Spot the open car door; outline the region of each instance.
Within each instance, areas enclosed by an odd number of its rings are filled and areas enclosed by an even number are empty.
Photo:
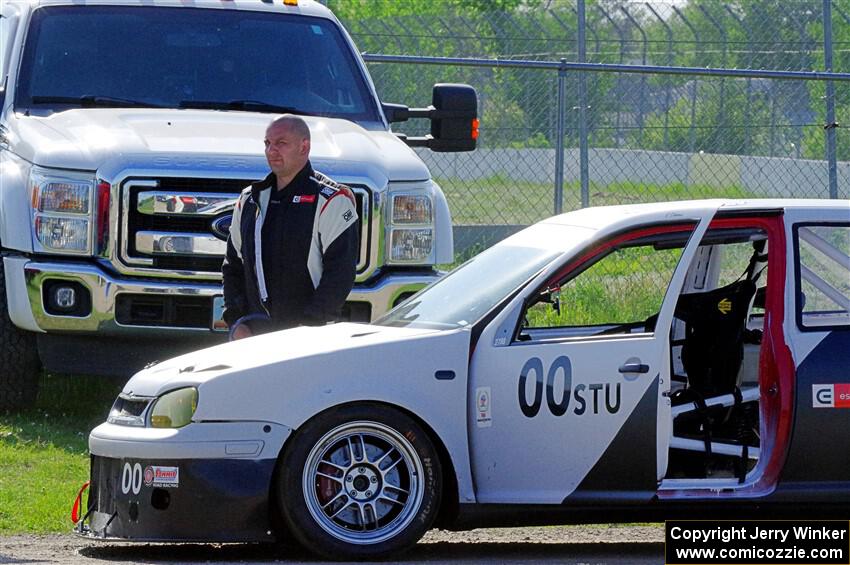
[[[673,310],[689,265],[713,211],[704,210],[687,220],[682,218],[641,225],[603,237],[584,250],[549,268],[483,330],[473,355],[470,372],[470,428],[472,468],[478,502],[531,504],[638,503],[654,497],[659,480],[664,476],[670,431],[670,402],[664,393],[670,389],[669,336]]]

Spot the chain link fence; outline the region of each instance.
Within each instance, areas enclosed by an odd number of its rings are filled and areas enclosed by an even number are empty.
[[[479,148],[473,153],[443,154],[417,150],[447,194],[455,223],[457,249],[479,249],[520,226],[530,224],[556,212],[591,205],[719,197],[850,197],[850,59],[850,0],[781,2],[740,0],[733,3],[700,0],[661,2],[576,1],[500,2],[514,6],[511,11],[489,11],[490,3],[435,0],[430,14],[413,12],[421,3],[410,1],[408,15],[379,16],[385,0],[368,0],[373,16],[362,18],[331,1],[366,57],[382,100],[420,106],[430,104],[430,87],[437,82],[463,82],[475,86],[479,93],[481,120]],[[384,62],[377,54],[482,60],[448,65],[406,61]],[[778,71],[824,70],[829,62],[834,73],[832,91],[827,80],[786,79]],[[601,65],[628,65],[641,72],[618,72],[610,68],[550,64],[559,61],[584,61]],[[422,135],[425,124],[396,124],[398,131]],[[832,175],[827,157],[828,136],[833,134],[836,157]],[[708,76],[696,71],[707,68],[722,70]],[[682,67],[691,67],[695,73],[667,71]],[[547,68],[535,68],[534,61],[550,62]],[[825,9],[830,12],[831,31],[825,24]]]

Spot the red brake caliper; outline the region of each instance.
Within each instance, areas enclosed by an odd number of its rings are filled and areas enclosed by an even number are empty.
[[[323,505],[326,504],[335,497],[339,490],[338,484],[326,477],[320,476],[318,479],[318,492],[320,501]],[[329,465],[320,465],[318,469],[320,472],[328,475],[333,476],[337,470]]]

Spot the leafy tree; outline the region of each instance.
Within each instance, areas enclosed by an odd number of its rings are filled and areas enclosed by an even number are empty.
[[[603,73],[585,73],[590,140],[593,145],[682,151],[793,156],[822,159],[824,155],[825,90],[823,82]],[[646,64],[694,67],[811,70],[823,68],[822,0],[691,0],[687,2],[636,2],[625,0],[586,0],[587,28],[587,58],[588,62]],[[577,60],[576,0],[327,0],[327,4],[347,25],[360,49],[368,52],[463,57]],[[431,85],[436,82],[468,82],[478,89],[482,103],[482,143],[486,145],[555,144],[557,78],[554,72],[442,66],[377,64],[370,67],[383,99],[415,105],[428,104]],[[834,70],[850,72],[850,0],[833,0]],[[568,73],[566,132],[569,145],[578,142],[578,73]],[[845,129],[850,122],[850,90],[841,82],[836,85],[836,116]],[[839,129],[839,159],[850,159],[850,135]]]

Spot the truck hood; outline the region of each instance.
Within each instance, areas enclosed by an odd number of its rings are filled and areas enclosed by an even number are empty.
[[[14,151],[26,160],[44,167],[118,172],[129,168],[138,169],[198,168],[209,171],[221,170],[230,176],[261,177],[268,169],[264,156],[263,137],[272,115],[248,112],[164,109],[73,109],[42,117],[17,115],[10,123],[9,138]],[[345,182],[369,179],[380,188],[390,181],[416,181],[431,178],[426,167],[410,148],[388,131],[367,129],[347,120],[305,116],[312,135],[311,159],[315,168]]]

